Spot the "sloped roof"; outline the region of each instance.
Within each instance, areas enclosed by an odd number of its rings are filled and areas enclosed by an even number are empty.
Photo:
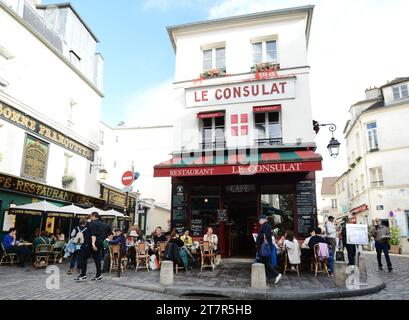
[[[387,83],[380,87],[382,90],[382,88],[390,86],[404,82],[405,82],[409,81],[409,77],[399,77]]]

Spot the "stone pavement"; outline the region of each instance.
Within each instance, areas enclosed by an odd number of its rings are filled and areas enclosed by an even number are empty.
[[[376,274],[386,285],[385,289],[377,293],[369,295],[358,297],[346,298],[349,300],[409,300],[409,256],[396,255],[390,254],[394,270],[391,274],[386,271],[378,271],[376,255],[373,251],[370,253],[365,253],[367,269],[368,269],[368,273]],[[382,257],[385,270],[386,268],[386,262],[383,255]]]

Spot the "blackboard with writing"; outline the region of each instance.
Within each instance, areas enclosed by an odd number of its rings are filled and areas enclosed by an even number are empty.
[[[296,186],[296,196],[298,219],[298,234],[302,236],[307,236],[309,230],[315,227],[316,198],[315,193],[315,183],[312,181],[300,181]]]
[[[192,236],[197,237],[199,237],[203,235],[203,223],[202,219],[192,219],[191,224],[191,228]]]
[[[185,210],[182,208],[175,208],[172,210],[173,212],[172,216],[173,220],[185,220],[186,216],[185,214]]]

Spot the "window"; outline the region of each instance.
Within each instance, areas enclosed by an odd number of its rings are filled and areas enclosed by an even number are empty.
[[[255,64],[266,63],[268,62],[273,63],[277,63],[277,42],[274,40],[272,41],[255,42],[252,44],[253,52],[253,63]]]
[[[225,144],[225,116],[219,117],[202,119],[202,149],[224,148]]]
[[[342,191],[345,191],[345,181],[343,180],[341,184],[342,184]]]
[[[377,150],[379,146],[378,142],[377,131],[377,123],[375,122],[368,124],[367,125],[368,139],[369,151]]]
[[[362,191],[364,191],[366,187],[365,188],[365,184],[364,175],[362,174],[360,178],[361,182]]]
[[[401,85],[399,86],[393,87],[393,94],[394,100],[399,100],[405,98],[407,98],[409,95],[408,91],[408,87],[405,83],[405,85]]]
[[[118,143],[119,141],[119,137],[117,135],[115,138],[115,142]]]
[[[231,117],[231,135],[234,136],[247,136],[249,132],[248,119],[248,114],[232,114]]]
[[[104,131],[101,130],[99,133],[99,145],[104,145]]]
[[[359,183],[357,178],[355,181],[356,194],[358,195],[360,193],[359,190]]]
[[[371,168],[370,170],[371,186],[374,187],[379,187],[384,185],[382,168],[380,167],[378,168]]]
[[[276,142],[281,144],[281,137],[282,139],[280,120],[280,112],[268,112],[266,113],[254,113],[254,121],[255,137],[259,142],[268,140],[270,142]]]
[[[355,196],[354,189],[354,185],[355,184],[351,183],[351,194],[353,198]]]
[[[356,141],[357,152],[357,156],[360,157],[361,155],[361,149],[360,140],[360,136],[359,132],[357,132],[355,137]]]
[[[70,159],[73,157],[69,154],[64,154],[64,175],[69,175],[69,167]]]
[[[337,199],[331,199],[331,208],[333,209],[337,209]]]
[[[203,71],[209,71],[207,70],[217,69],[221,70],[226,71],[225,47],[220,47],[222,48],[216,48],[205,50],[203,50]]]

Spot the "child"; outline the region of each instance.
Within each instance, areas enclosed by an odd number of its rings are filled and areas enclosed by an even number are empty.
[[[103,268],[102,273],[107,273],[109,272],[110,260],[109,243],[113,238],[113,234],[111,231],[108,236],[103,242]]]

